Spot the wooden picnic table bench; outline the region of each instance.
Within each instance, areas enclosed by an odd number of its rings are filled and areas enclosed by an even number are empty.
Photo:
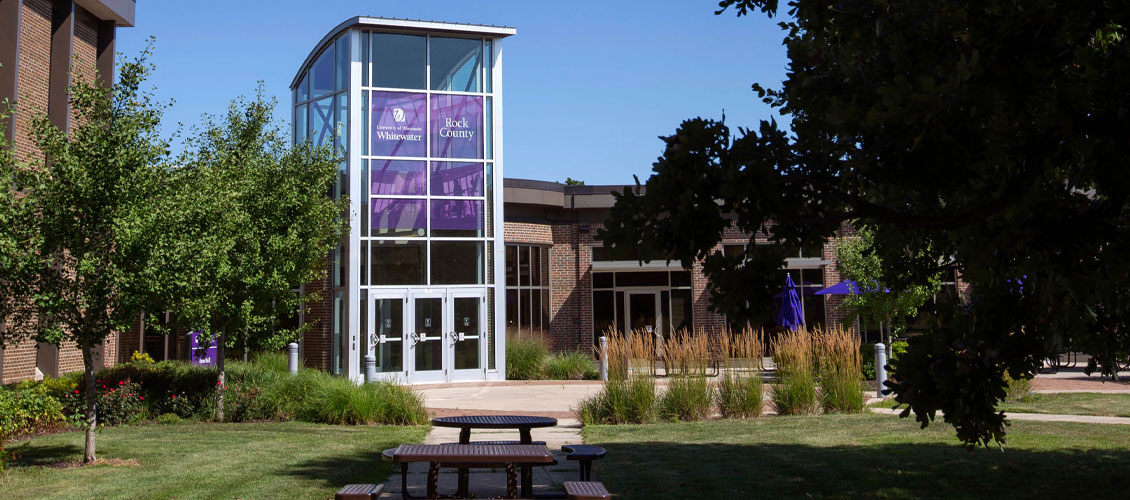
[[[557,419],[549,417],[516,415],[467,415],[463,416],[441,417],[432,419],[432,425],[440,427],[453,427],[460,428],[459,444],[471,444],[470,437],[472,429],[515,429],[519,431],[519,441],[494,441],[480,442],[484,444],[546,444],[542,442],[532,442],[531,428],[553,427],[557,425]],[[458,489],[456,495],[466,495],[469,480],[468,475],[468,467],[460,467],[458,473]],[[522,485],[532,484],[532,468],[528,465],[521,465]],[[523,497],[530,497],[530,491],[523,486]]]
[[[407,482],[408,464],[414,462],[429,462],[429,469],[427,479],[426,498],[438,498],[438,475],[440,466],[505,466],[507,480],[507,498],[518,498],[518,483],[517,466],[546,465],[555,463],[554,457],[545,445],[520,444],[516,445],[446,444],[405,444],[393,449],[386,450],[384,456],[391,461],[402,464],[402,496],[407,499],[418,498],[409,494]],[[521,487],[523,498],[532,498],[532,483],[524,478]],[[458,491],[456,496],[466,496],[467,491]]]

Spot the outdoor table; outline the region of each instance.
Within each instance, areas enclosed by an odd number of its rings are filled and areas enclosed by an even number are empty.
[[[531,428],[552,427],[557,425],[557,419],[548,417],[532,416],[498,415],[472,415],[468,416],[441,417],[432,419],[432,424],[439,427],[460,427],[459,444],[470,444],[470,437],[471,429],[518,429],[520,436],[519,444],[532,444]],[[522,496],[526,498],[532,497],[532,468],[528,465],[522,465]],[[459,473],[459,490],[456,494],[466,494],[467,476],[467,468],[460,468]]]
[[[526,464],[550,464],[555,462],[552,454],[545,445],[514,445],[422,444],[418,445],[402,444],[391,455],[391,461],[402,464],[402,495],[406,498],[414,498],[408,493],[407,476],[407,465],[412,462],[429,462],[426,492],[426,498],[438,498],[438,478],[440,464],[501,464],[505,466],[507,481],[507,497],[518,498],[517,472],[515,466]],[[522,482],[523,497],[530,497],[527,491],[533,488],[528,482]]]

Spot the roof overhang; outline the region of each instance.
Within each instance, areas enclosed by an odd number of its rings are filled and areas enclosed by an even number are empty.
[[[91,13],[96,17],[104,21],[114,21],[116,27],[133,27],[135,23],[136,0],[75,0],[75,3]]]
[[[499,39],[516,34],[516,28],[503,26],[481,25],[418,20],[361,16],[357,16],[341,23],[325,35],[308,55],[294,76],[289,88],[294,89],[300,82],[300,78],[327,44],[344,31],[355,26],[380,29],[383,31],[409,33],[445,33],[457,35],[478,36],[486,38]]]

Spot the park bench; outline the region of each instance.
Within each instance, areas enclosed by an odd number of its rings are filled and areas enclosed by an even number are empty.
[[[583,481],[572,481],[563,483],[569,500],[610,500],[610,494],[601,482]]]
[[[405,498],[411,498],[407,490],[407,465],[412,462],[428,462],[427,498],[438,498],[438,474],[440,466],[453,467],[505,467],[507,479],[507,497],[512,498],[518,497],[518,467],[534,465],[548,465],[556,462],[547,448],[543,445],[498,445],[443,444],[439,445],[401,445],[397,448],[385,450],[382,454],[385,458],[402,465],[402,493]],[[532,498],[531,483],[524,477],[521,486],[522,498]],[[466,496],[465,485],[461,484],[457,496]]]
[[[568,445],[562,446],[561,451],[567,453],[566,459],[570,460],[579,461],[580,477],[580,481],[590,481],[592,461],[600,459],[604,457],[606,453],[605,449],[599,446],[579,444],[580,445]]]
[[[335,500],[374,500],[379,498],[384,488],[384,484],[349,484],[344,487],[335,494]]]

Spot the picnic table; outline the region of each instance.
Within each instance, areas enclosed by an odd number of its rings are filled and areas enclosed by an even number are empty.
[[[460,427],[459,444],[472,444],[470,440],[471,429],[519,429],[519,441],[491,441],[475,443],[480,444],[507,445],[512,444],[533,444],[531,433],[532,428],[552,427],[557,425],[557,419],[548,417],[512,415],[471,415],[467,416],[440,417],[432,419],[432,425],[440,427]],[[532,497],[532,469],[530,465],[521,465],[522,479],[522,496],[526,498]],[[466,494],[468,479],[468,467],[459,468],[457,495]]]
[[[418,498],[408,494],[407,475],[408,464],[414,462],[429,462],[426,492],[426,498],[438,498],[438,478],[440,464],[464,464],[480,466],[501,465],[505,467],[507,484],[507,497],[518,498],[517,466],[532,464],[551,464],[556,461],[546,445],[439,444],[402,444],[390,453],[386,452],[386,456],[394,462],[402,464],[402,494],[405,499]],[[524,480],[522,486],[522,496],[526,498],[532,497],[530,483]],[[458,492],[456,496],[466,496],[466,491]]]

